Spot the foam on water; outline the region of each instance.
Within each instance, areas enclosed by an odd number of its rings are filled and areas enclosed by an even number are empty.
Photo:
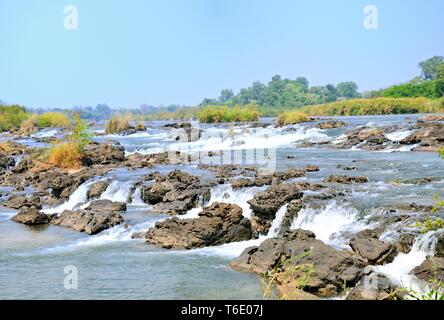
[[[58,130],[56,129],[53,129],[49,130],[44,130],[30,136],[33,138],[43,138],[54,137],[56,134],[57,136]]]
[[[393,142],[398,142],[406,138],[414,132],[410,130],[405,130],[403,131],[398,131],[390,133],[386,133],[385,135],[387,139],[391,140]]]
[[[129,196],[130,190],[133,184],[133,181],[130,181],[122,182],[118,180],[114,180],[108,187],[105,192],[101,195],[100,199],[105,200],[110,200],[116,202],[127,202]]]

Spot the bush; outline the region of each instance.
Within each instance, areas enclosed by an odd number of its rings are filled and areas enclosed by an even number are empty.
[[[54,165],[63,169],[79,169],[82,165],[82,159],[83,155],[82,151],[77,143],[73,141],[67,142],[61,142],[53,145],[50,149],[48,155],[48,162]]]
[[[127,130],[131,128],[130,121],[132,120],[132,116],[129,112],[124,115],[118,114],[113,115],[108,121],[105,127],[105,133],[108,134],[112,134],[121,132]]]
[[[38,127],[44,128],[51,127],[62,127],[66,128],[70,126],[70,121],[68,117],[64,114],[59,112],[48,112],[37,116],[37,123]]]
[[[367,115],[407,114],[426,113],[433,113],[443,111],[442,99],[431,100],[426,98],[392,98],[380,97],[382,98],[364,99],[356,99],[339,101],[322,105],[308,106],[300,109],[309,115],[326,116],[344,116]]]
[[[277,124],[280,126],[305,122],[308,122],[312,120],[304,113],[299,111],[286,111],[279,116],[277,120]]]
[[[421,82],[411,82],[403,84],[397,85],[392,86],[381,91],[381,96],[385,97],[402,98],[406,98],[408,97],[413,98],[415,97],[438,98],[442,96],[439,89],[440,85],[441,85],[439,81],[423,81]]]
[[[8,106],[0,105],[0,132],[7,131],[19,128],[22,122],[27,119],[30,115],[26,111],[24,107],[17,105]]]
[[[428,218],[423,222],[416,222],[414,226],[420,229],[421,229],[421,233],[425,234],[431,231],[436,231],[440,229],[444,228],[444,221],[442,218],[438,218],[434,220],[430,218]]]
[[[440,157],[444,159],[444,147],[442,147],[439,151],[439,153]]]
[[[207,106],[202,108],[198,113],[199,121],[206,123],[216,123],[239,122],[243,122],[258,121],[260,113],[258,109],[255,105],[248,105],[244,106],[236,106],[232,107],[222,106]]]

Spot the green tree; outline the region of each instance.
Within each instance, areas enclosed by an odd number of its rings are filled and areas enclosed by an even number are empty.
[[[437,70],[437,79],[440,80],[444,80],[444,63],[440,63],[442,64],[438,65]]]
[[[296,83],[301,84],[304,89],[305,93],[309,88],[309,81],[304,77],[298,77],[295,81]]]
[[[228,101],[234,98],[234,95],[233,90],[229,89],[225,89],[221,91],[221,94],[218,101],[223,103]]]
[[[435,56],[431,58],[426,60],[419,63],[419,67],[421,68],[422,72],[422,78],[425,80],[433,80],[437,79],[438,73],[438,66],[444,63],[444,57],[440,56]]]
[[[358,85],[354,82],[350,81],[348,82],[342,82],[337,85],[336,89],[339,96],[342,97],[350,99],[359,97],[358,89]]]

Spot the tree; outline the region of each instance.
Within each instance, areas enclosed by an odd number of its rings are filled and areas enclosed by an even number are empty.
[[[437,70],[437,79],[440,80],[444,80],[444,63],[440,63],[442,64],[438,65]]]
[[[360,96],[357,90],[358,90],[358,85],[354,82],[351,81],[347,82],[343,82],[338,84],[336,88],[339,96],[342,97],[351,99],[352,98],[356,98]]]
[[[221,94],[219,98],[219,102],[227,102],[229,100],[233,99],[234,95],[233,90],[229,89],[225,89],[221,91]]]
[[[113,112],[113,110],[105,104],[100,104],[96,106],[95,109],[94,114],[95,112],[95,117],[93,117],[97,120],[105,120],[109,118]]]
[[[303,87],[305,92],[306,91],[307,91],[309,87],[309,81],[304,77],[298,77],[295,82],[301,84]]]
[[[435,56],[431,58],[426,60],[419,63],[419,67],[421,68],[422,72],[422,78],[425,80],[433,80],[437,79],[438,71],[438,66],[444,63],[444,57],[440,56]]]

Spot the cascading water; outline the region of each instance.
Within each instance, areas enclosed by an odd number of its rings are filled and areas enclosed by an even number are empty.
[[[100,199],[103,200],[110,200],[116,202],[127,202],[131,187],[133,186],[133,181],[128,181],[122,182],[118,180],[114,180],[108,187],[105,192],[101,195]]]

